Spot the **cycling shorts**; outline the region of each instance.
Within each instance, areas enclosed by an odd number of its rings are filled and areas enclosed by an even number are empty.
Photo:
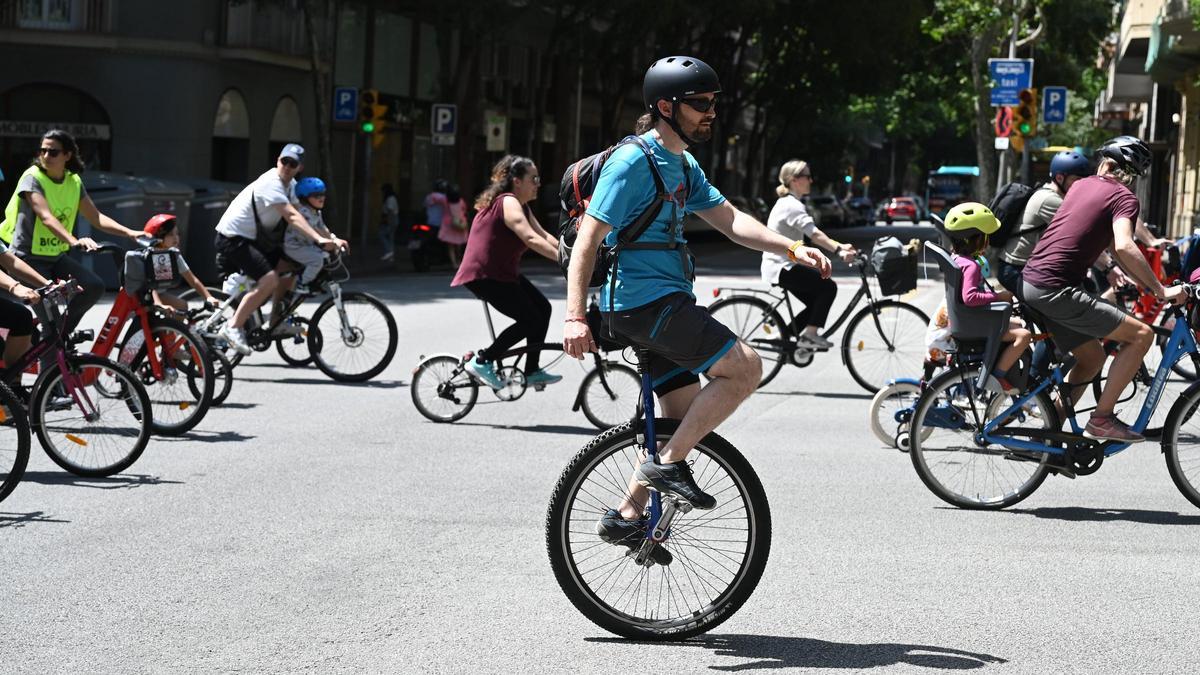
[[[1042,318],[1046,328],[1060,350],[1070,351],[1092,339],[1103,338],[1117,329],[1128,314],[1123,310],[1078,286],[1068,286],[1056,289],[1044,289],[1024,281],[1022,297]]]
[[[255,241],[241,237],[227,237],[217,232],[215,242],[217,264],[221,272],[230,273],[239,271],[257,281],[275,269],[282,257],[282,249],[275,249],[265,252],[261,250]]]
[[[676,292],[636,308],[603,314],[602,330],[610,327],[618,340],[630,346],[643,348],[651,352],[649,367],[655,392],[659,396],[699,381],[699,374],[704,373],[736,344],[737,338],[729,329],[712,317],[707,310],[696,305],[695,299],[687,293]]]

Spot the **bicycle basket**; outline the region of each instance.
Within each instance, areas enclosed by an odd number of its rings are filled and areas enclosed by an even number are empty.
[[[181,280],[178,258],[179,254],[176,249],[142,249],[126,253],[124,263],[124,284],[127,291],[133,293],[140,293],[149,290],[165,290],[178,284]]]
[[[918,271],[918,261],[915,252],[905,253],[903,247],[896,249],[890,248],[886,249],[876,248],[871,257],[872,268],[875,273],[883,295],[902,295],[915,289],[917,285]]]

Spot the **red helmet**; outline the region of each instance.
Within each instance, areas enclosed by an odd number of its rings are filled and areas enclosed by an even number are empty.
[[[161,213],[153,216],[147,221],[143,229],[146,234],[152,237],[161,239],[167,234],[174,230],[176,223],[176,215]]]

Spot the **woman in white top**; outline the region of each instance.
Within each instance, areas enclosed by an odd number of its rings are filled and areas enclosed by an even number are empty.
[[[806,267],[791,263],[788,258],[764,252],[761,267],[763,281],[778,285],[795,295],[806,307],[797,315],[791,329],[801,346],[828,350],[834,344],[821,336],[820,331],[824,326],[837,292],[837,287],[833,279],[822,279],[819,273]],[[857,253],[853,245],[835,241],[819,230],[800,198],[810,192],[813,180],[809,164],[800,160],[791,160],[781,167],[776,191],[779,197],[768,217],[768,228],[796,240],[806,235],[815,245],[840,256],[844,262],[850,262]]]

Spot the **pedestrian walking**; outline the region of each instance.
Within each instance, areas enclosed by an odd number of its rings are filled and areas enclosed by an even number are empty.
[[[384,250],[381,260],[391,262],[395,255],[395,235],[399,225],[400,206],[395,192],[390,182],[382,185],[382,202],[379,234]]]
[[[438,232],[438,238],[447,245],[449,257],[452,266],[458,267],[461,248],[466,244],[468,236],[468,222],[466,216],[466,203],[459,193],[456,187],[451,186],[446,193],[447,203],[442,222]]]

